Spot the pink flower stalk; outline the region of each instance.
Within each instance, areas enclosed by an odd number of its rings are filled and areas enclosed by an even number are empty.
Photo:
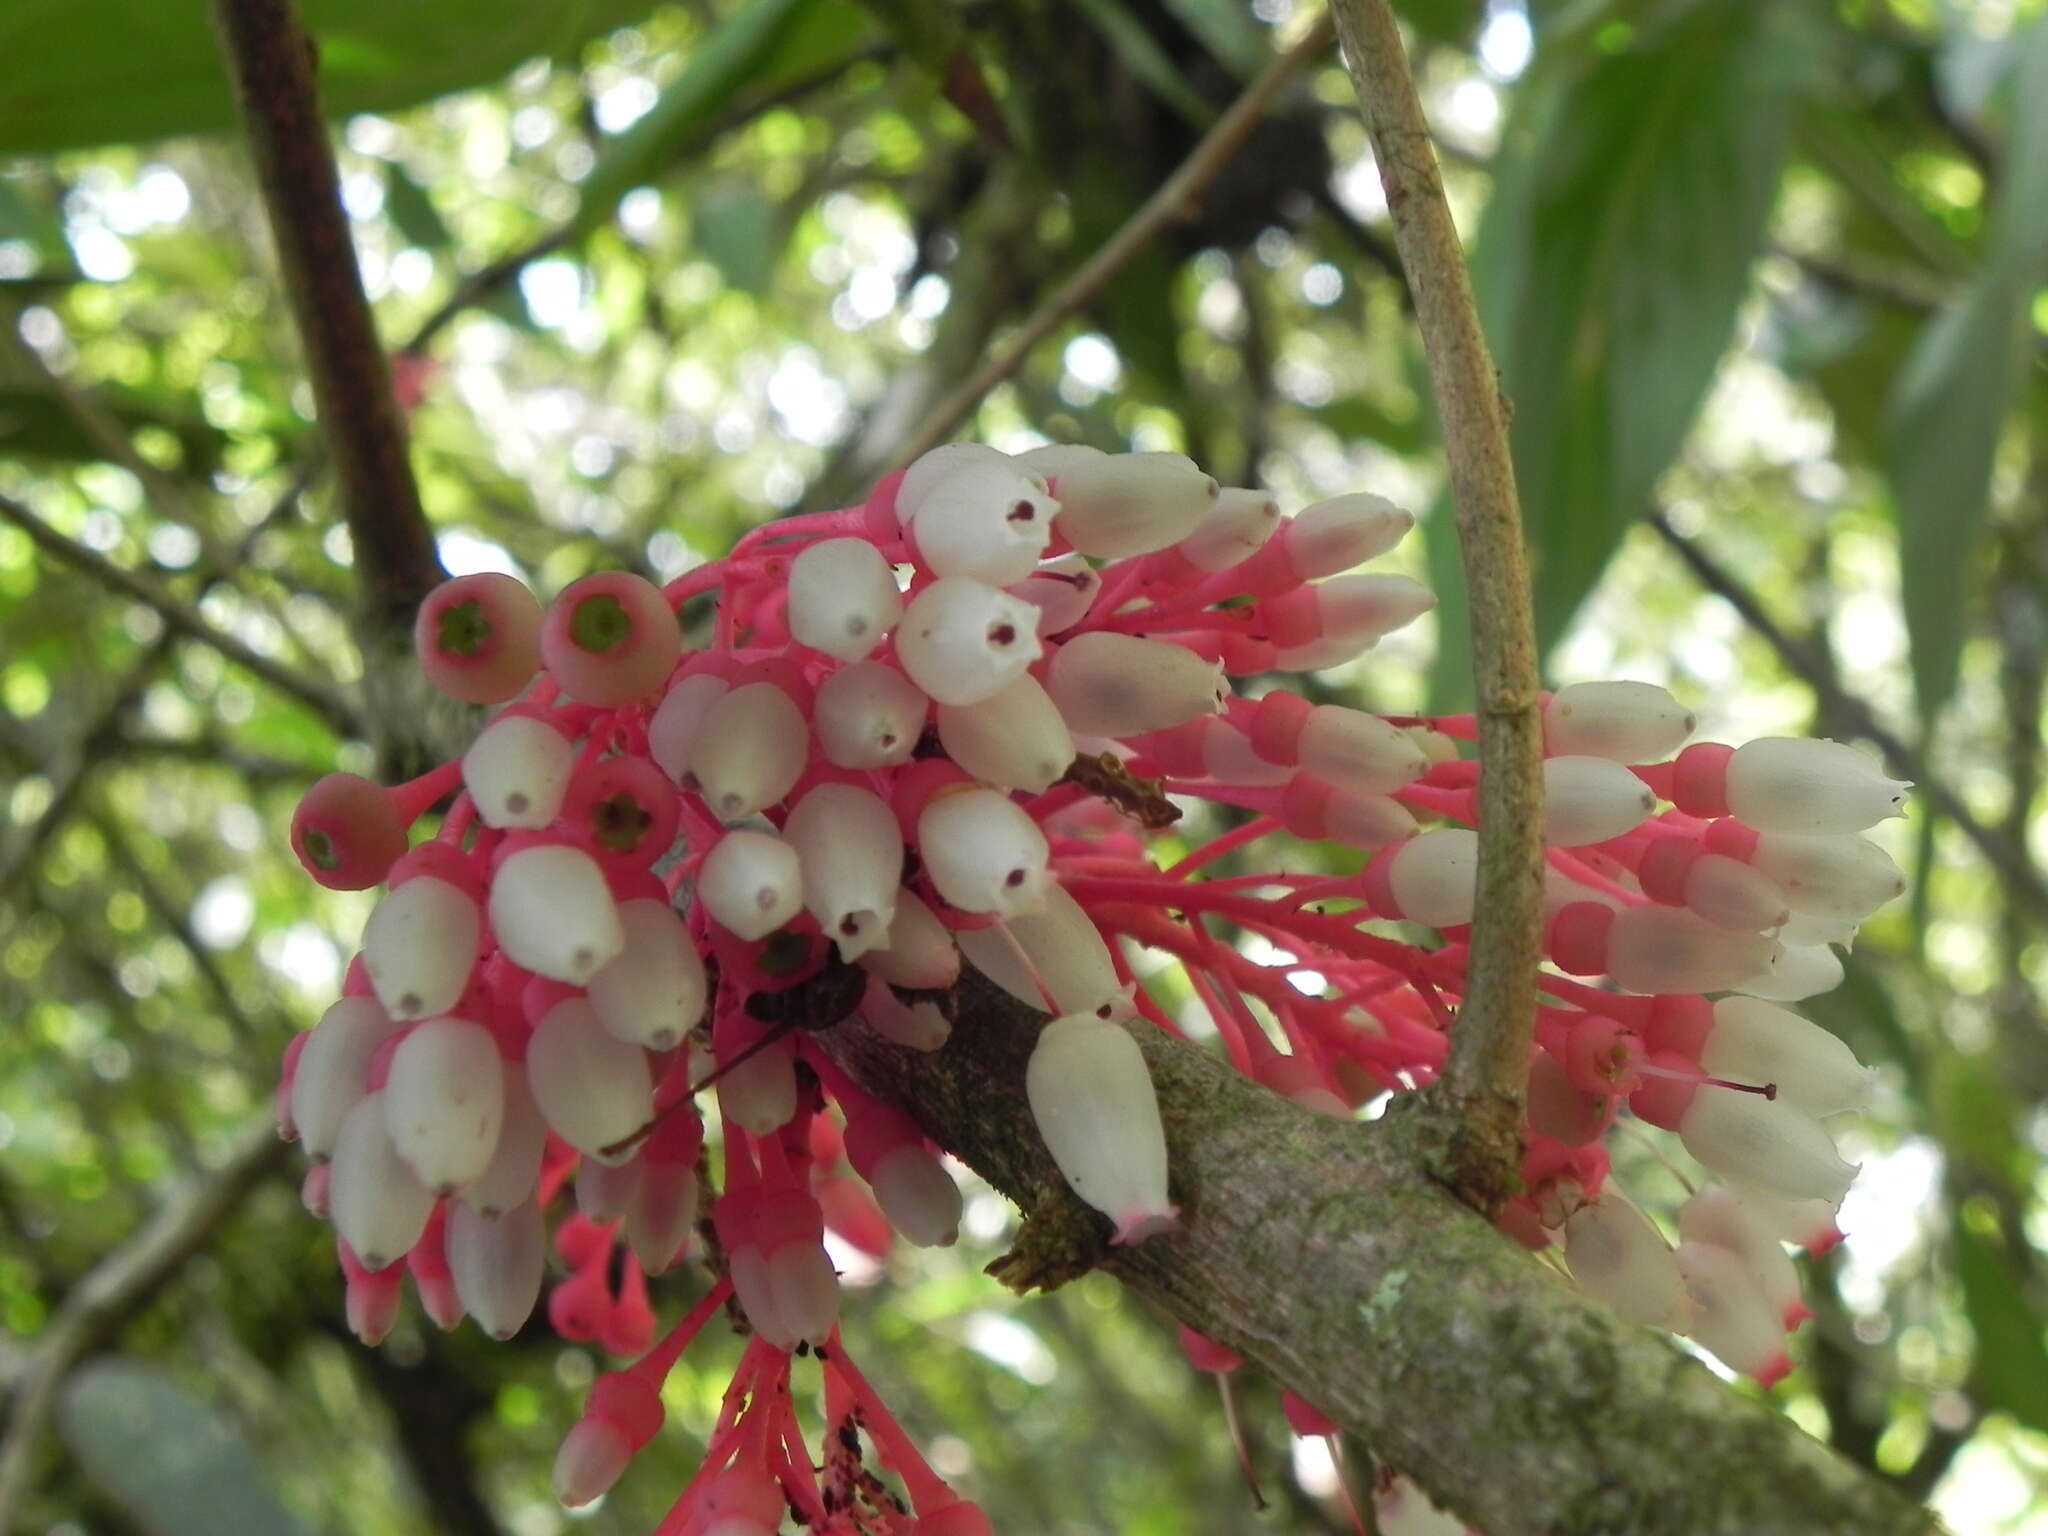
[[[461,758],[394,790],[341,774],[314,785],[293,821],[292,845],[315,880],[340,890],[385,885],[342,997],[287,1057],[278,1117],[314,1159],[305,1197],[338,1231],[353,1327],[372,1342],[391,1327],[406,1272],[432,1319],[510,1337],[537,1309],[550,1243],[566,1269],[544,1307],[555,1332],[640,1361],[600,1379],[555,1468],[565,1504],[601,1497],[660,1427],[662,1378],[729,1297],[753,1330],[699,1472],[660,1528],[671,1535],[769,1533],[791,1514],[810,1531],[980,1536],[987,1518],[946,1488],[843,1352],[827,1229],[866,1252],[955,1240],[961,1192],[919,1126],[853,1084],[807,1034],[854,1015],[905,1049],[937,1050],[951,1027],[931,996],[970,968],[1052,1019],[1034,1041],[1027,1097],[1054,1164],[1116,1243],[1158,1240],[1179,1222],[1164,1125],[1140,1044],[1150,1028],[1180,1029],[1131,971],[1132,947],[1170,954],[1236,1068],[1307,1111],[1336,1116],[1434,1080],[1466,982],[1477,850],[1472,718],[1393,719],[1231,679],[1346,660],[1432,604],[1406,577],[1352,569],[1391,550],[1414,520],[1375,496],[1339,497],[1286,519],[1267,495],[1221,487],[1181,456],[948,446],[882,484],[864,506],[775,522],[663,590],[625,574],[588,576],[547,607],[507,577],[462,577],[423,604],[415,639],[426,676],[457,699],[502,706]],[[1684,745],[1696,722],[1666,691],[1640,683],[1582,683],[1546,699],[1547,950],[1522,1183],[1501,1224],[1627,1315],[1690,1333],[1737,1368],[1774,1380],[1802,1311],[1786,1244],[1823,1248],[1850,1178],[1822,1119],[1858,1104],[1870,1077],[1837,1040],[1777,1004],[1828,986],[1855,923],[1900,891],[1897,869],[1860,832],[1898,809],[1904,791],[1851,747],[1793,740]],[[1667,1230],[1609,1185],[1605,1135],[1622,1113],[1663,1129],[1715,1176]],[[647,1280],[686,1261],[703,1207],[723,1272],[662,1343]],[[797,1355],[823,1362],[822,1454],[809,1451],[790,1382]],[[1232,830],[1161,860],[1153,845],[1194,804],[1233,817]],[[1295,842],[1335,841],[1372,853],[1359,874],[1306,873]],[[686,650],[679,613],[713,595],[708,646]],[[1188,1334],[1192,1363],[1223,1376],[1239,1358]],[[706,1088],[723,1124],[715,1169],[704,1158]],[[1299,1433],[1335,1427],[1290,1397]],[[864,1463],[863,1435],[901,1494]]]

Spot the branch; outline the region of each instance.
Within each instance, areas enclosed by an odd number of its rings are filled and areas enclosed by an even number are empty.
[[[390,373],[360,277],[314,79],[314,49],[291,0],[214,0],[215,17],[234,83],[325,437],[331,446],[367,620],[379,629],[408,624],[419,600],[445,576],[408,462],[404,425],[391,388]]]
[[[1789,633],[1768,613],[1755,593],[1691,539],[1678,531],[1661,509],[1652,509],[1646,520],[1704,587],[1727,601],[1751,629],[1775,651],[1783,664],[1815,693],[1825,713],[1878,747],[1892,772],[1915,783],[1927,800],[1973,842],[2015,897],[2025,902],[2040,918],[2048,919],[2048,885],[2021,842],[1986,825],[1957,797],[1916,748],[1881,723],[1865,699],[1844,689],[1816,651]]]
[[[70,1367],[109,1339],[211,1236],[256,1185],[282,1161],[283,1147],[267,1114],[241,1131],[223,1164],[165,1203],[159,1213],[73,1286],[42,1333],[16,1393],[4,1440],[0,1440],[0,1530],[17,1529],[16,1508],[26,1490],[33,1457]]]
[[[1532,1048],[1542,895],[1542,732],[1531,598],[1508,434],[1508,409],[1483,337],[1461,247],[1393,13],[1386,0],[1335,0],[1338,31],[1367,123],[1428,360],[1444,441],[1468,592],[1481,760],[1478,873],[1470,985],[1422,1131],[1441,1145],[1437,1174],[1480,1209],[1491,1209],[1513,1186],[1521,1156],[1521,1110]]]
[[[1071,1274],[1097,1264],[1176,1318],[1261,1365],[1489,1536],[1932,1536],[1934,1517],[1832,1453],[1762,1401],[1721,1384],[1663,1335],[1626,1323],[1567,1284],[1433,1182],[1416,1177],[1399,1123],[1421,1107],[1404,1100],[1376,1125],[1314,1117],[1239,1075],[1222,1061],[1143,1023],[1133,1027],[1158,1090],[1181,1227],[1133,1248],[1104,1248],[1109,1223],[1072,1197],[1044,1149],[1027,1107],[1024,1073],[1042,1019],[978,980],[961,991],[958,1023],[946,1048],[930,1055],[902,1050],[849,1023],[818,1038],[866,1087],[906,1108],[930,1134],[1028,1212],[1011,1265]]]
[[[1327,49],[1333,33],[1326,15],[1285,53],[1269,63],[1145,203],[1006,340],[969,378],[939,401],[896,453],[894,467],[899,468],[951,436],[996,386],[1011,376],[1039,343],[1090,302],[1162,231],[1184,216],[1221,173],[1262,120],[1274,97],[1299,69]]]

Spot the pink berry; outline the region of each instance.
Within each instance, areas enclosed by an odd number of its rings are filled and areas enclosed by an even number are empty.
[[[429,594],[419,609],[414,628],[415,649],[427,679],[440,691],[461,701],[477,704],[499,703],[514,697],[530,682],[540,663],[542,612],[538,599],[522,582],[500,573],[480,573],[446,581]]]
[[[365,890],[383,881],[393,863],[407,851],[407,829],[388,790],[354,774],[331,774],[317,781],[305,794],[293,815],[290,844],[306,870],[323,886],[337,890]]]
[[[657,587],[632,573],[606,572],[583,578],[564,591],[549,610],[540,637],[540,651],[547,667],[564,691],[580,702],[609,708],[637,703],[662,687],[681,653],[680,628]]]

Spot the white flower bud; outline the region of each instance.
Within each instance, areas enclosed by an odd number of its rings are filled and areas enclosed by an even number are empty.
[[[1375,715],[1341,706],[1320,704],[1308,713],[1295,746],[1300,767],[1323,781],[1361,795],[1381,795],[1407,787],[1428,772],[1429,760],[1411,736]]]
[[[920,739],[931,701],[897,669],[883,664],[863,661],[841,669],[828,676],[817,690],[812,713],[825,759],[838,767],[865,771],[907,762]]]
[[[1312,587],[1321,640],[1357,645],[1365,640],[1373,642],[1409,624],[1437,606],[1436,594],[1408,577],[1392,574],[1362,574],[1333,577]]]
[[[1788,946],[1819,945],[1836,945],[1847,951],[1853,947],[1860,924],[1856,921],[1794,911],[1779,932],[1780,940]]]
[[[959,978],[960,955],[951,933],[917,895],[905,887],[897,892],[895,909],[884,946],[872,949],[860,957],[859,964],[881,980],[911,989],[926,990],[949,987]]]
[[[1041,910],[1050,886],[1048,842],[1036,822],[1007,796],[993,789],[972,789],[940,793],[921,812],[917,824],[919,848],[934,887],[945,901],[962,911],[1012,917]]]
[[[786,1242],[766,1256],[767,1283],[774,1299],[772,1311],[786,1332],[784,1341],[768,1336],[779,1347],[794,1348],[800,1341],[818,1349],[828,1343],[838,1318],[839,1294],[837,1275],[823,1247],[816,1243]],[[762,1526],[764,1536],[772,1532],[773,1526]],[[715,1536],[715,1526],[705,1536]]]
[[[1795,1002],[1831,991],[1842,982],[1845,973],[1840,959],[1828,945],[1781,944],[1773,964],[1762,968],[1732,988],[1747,995],[1779,1002]]]
[[[1270,762],[1255,753],[1248,735],[1224,720],[1216,719],[1204,728],[1202,740],[1203,765],[1208,777],[1231,785],[1255,787],[1285,783],[1292,773],[1291,767]]]
[[[1824,917],[1859,921],[1905,892],[1906,880],[1887,852],[1864,838],[1852,835],[1806,835],[1767,832],[1759,837],[1750,862],[1779,883],[1794,910]]]
[[[1047,444],[1012,456],[1012,461],[1018,466],[1050,481],[1078,466],[1108,457],[1103,450],[1084,444]]]
[[[1778,1238],[1732,1189],[1725,1186],[1710,1186],[1695,1193],[1678,1211],[1678,1229],[1683,1242],[1709,1244],[1735,1254],[1784,1327],[1792,1327],[1801,1310],[1801,1292],[1797,1272]]]
[[[578,1421],[565,1437],[552,1467],[552,1485],[556,1498],[566,1509],[579,1509],[599,1499],[615,1485],[632,1460],[635,1449],[615,1421],[608,1417],[587,1417]]]
[[[445,1012],[458,1002],[474,965],[481,932],[481,916],[474,901],[463,890],[431,876],[418,875],[387,892],[373,910],[362,934],[362,958],[376,997],[393,1020],[410,1021]]]
[[[1226,487],[1218,492],[1209,510],[1193,532],[1172,547],[1198,570],[1212,573],[1235,567],[1263,547],[1283,524],[1277,503],[1268,492]]]
[[[679,785],[692,784],[691,762],[705,717],[712,704],[731,690],[729,680],[711,673],[697,673],[683,678],[670,687],[648,723],[649,754],[670,780]]]
[[[1889,817],[1900,816],[1910,784],[1889,779],[1873,759],[1843,743],[1805,738],[1762,738],[1738,747],[1726,765],[1726,795],[1730,810],[1746,824],[1766,833],[1853,834]]]
[[[1220,665],[1170,642],[1100,631],[1081,634],[1060,647],[1048,670],[1047,691],[1071,730],[1077,735],[1117,738],[1173,728],[1195,719],[1220,713],[1230,692]]]
[[[802,712],[787,692],[772,682],[760,682],[737,687],[715,700],[705,713],[690,761],[702,798],[715,815],[731,823],[781,801],[801,777],[809,756],[809,732]]]
[[[489,1166],[460,1192],[459,1201],[485,1217],[498,1216],[530,1200],[537,1186],[548,1133],[547,1123],[535,1103],[524,1064],[502,1063],[503,1108],[500,1131]]]
[[[503,1070],[495,1039],[483,1026],[462,1018],[442,1017],[419,1024],[399,1043],[391,1059],[384,1099],[387,1131],[397,1151],[427,1188],[443,1195],[475,1180],[489,1167],[500,1134],[504,1105]]]
[[[446,1231],[447,1261],[461,1305],[488,1336],[501,1341],[512,1338],[526,1322],[538,1300],[546,1260],[546,1233],[539,1207],[530,1199],[499,1216],[489,1217],[460,1202],[449,1208]]]
[[[1191,534],[1206,516],[1218,492],[1218,484],[1185,456],[1168,453],[1115,454],[1074,464],[1059,474],[1057,529],[1079,553],[1101,559],[1119,559],[1165,549]]]
[[[1325,808],[1325,835],[1331,840],[1353,848],[1372,850],[1417,836],[1419,828],[1412,814],[1398,802],[1381,795],[1361,795],[1340,786],[1334,788]]]
[[[1129,989],[1119,979],[1109,946],[1083,907],[1059,885],[1048,886],[1044,909],[986,929],[961,931],[956,937],[961,951],[988,978],[1031,1008],[1045,1010],[1049,991],[1053,1013],[1091,1013],[1108,1020],[1128,1017],[1132,1010]]]
[[[292,1078],[291,1115],[306,1153],[316,1162],[323,1162],[331,1155],[344,1118],[366,1092],[371,1061],[380,1046],[405,1025],[389,1018],[375,1000],[346,996],[328,1008],[302,1048]]]
[[[697,898],[711,918],[742,939],[757,940],[781,927],[802,908],[803,876],[798,853],[772,833],[742,829],[729,831],[709,853],[697,876]]]
[[[624,940],[622,951],[590,978],[586,991],[605,1028],[621,1040],[655,1050],[673,1049],[704,1014],[709,981],[704,962],[682,919],[664,900],[641,897],[619,905],[618,913]]]
[[[1836,1220],[1839,1213],[1837,1204],[1817,1199],[1790,1199],[1753,1188],[1738,1188],[1733,1191],[1737,1202],[1751,1222],[1777,1240],[1811,1250],[1823,1250],[1841,1237]]]
[[[970,578],[1000,587],[1031,577],[1051,537],[1053,518],[1059,509],[1039,478],[1007,461],[968,465],[940,479],[922,499],[910,528],[922,566],[939,576]]]
[[[799,856],[805,905],[836,945],[841,959],[850,963],[887,940],[904,861],[903,837],[893,810],[873,792],[852,785],[824,783],[807,792],[788,817],[782,835]]]
[[[872,543],[863,538],[846,537],[818,541],[799,552],[791,566],[788,579],[788,619],[792,635],[802,644],[847,662],[868,656],[900,618],[903,606],[892,567]]]
[[[538,829],[549,825],[559,813],[575,764],[576,748],[561,732],[542,721],[526,715],[504,715],[485,725],[462,759],[463,781],[485,826],[501,829]]]
[[[872,1030],[893,1043],[922,1052],[932,1052],[941,1049],[950,1037],[951,1024],[933,1001],[925,998],[907,1006],[878,975],[870,978],[860,1014]]]
[[[1042,654],[1038,634],[1039,610],[1029,603],[993,587],[964,578],[943,578],[919,592],[910,602],[897,637],[897,657],[909,679],[938,704],[971,705],[1002,690]]]
[[[694,1171],[685,1164],[646,1162],[640,1185],[626,1216],[626,1239],[648,1276],[664,1273],[682,1257],[697,1220],[699,1193]]]
[[[1817,1117],[1861,1107],[1867,1101],[1876,1073],[1859,1062],[1849,1047],[1833,1034],[1792,1011],[1749,997],[1725,997],[1714,1004],[1714,1023],[1701,1053],[1701,1066],[1712,1075],[1736,1081],[1775,1084],[1781,1098]]]
[[[1390,889],[1403,917],[1439,929],[1471,923],[1475,905],[1478,852],[1476,834],[1469,829],[1446,827],[1423,832],[1403,845],[1392,858],[1389,869]]]
[[[505,858],[493,874],[489,897],[490,919],[501,949],[519,966],[537,975],[580,986],[623,949],[624,938],[615,904],[600,868],[584,850],[564,844],[544,844],[518,850]]]
[[[1579,847],[1619,837],[1641,825],[1656,810],[1656,797],[1627,767],[1603,757],[1573,755],[1548,758],[1544,763],[1544,841],[1552,846]]]
[[[1675,1259],[1696,1310],[1685,1331],[1734,1370],[1766,1382],[1775,1381],[1788,1370],[1781,1322],[1737,1255],[1717,1245],[1687,1241],[1678,1248]]]
[[[1772,965],[1782,946],[1767,936],[1718,928],[1683,909],[1654,905],[1629,907],[1618,912],[1608,939],[1608,976],[1624,991],[1643,994],[1727,991]]]
[[[1166,1146],[1155,1093],[1141,1050],[1124,1027],[1084,1012],[1054,1019],[1041,1031],[1027,1067],[1027,1098],[1036,1124],[1060,1172],[1077,1195],[1115,1222],[1114,1243],[1134,1243],[1171,1229],[1178,1215],[1168,1196]]]
[[[609,1165],[590,1158],[581,1160],[576,1171],[574,1186],[577,1211],[595,1224],[606,1225],[621,1220],[640,1189],[644,1161],[637,1155],[625,1162]]]
[[[1101,576],[1083,555],[1069,553],[1040,565],[1038,574],[1007,588],[1013,595],[1039,609],[1041,616],[1037,632],[1043,636],[1056,635],[1080,622],[1092,607],[1101,587]]]
[[[1584,1202],[1567,1219],[1563,1228],[1566,1263],[1577,1285],[1625,1319],[1659,1328],[1671,1328],[1680,1321],[1686,1292],[1669,1244],[1636,1206],[1615,1196]]]
[[[603,1150],[637,1133],[652,1117],[652,1081],[644,1051],[606,1032],[589,1002],[574,997],[555,1004],[529,1036],[526,1065],[533,1097],[550,1128],[582,1153],[602,1159]]]
[[[1014,467],[1016,461],[999,450],[980,443],[961,442],[940,445],[926,452],[908,466],[897,492],[896,509],[900,524],[909,524],[922,508],[925,498],[941,481],[967,468],[986,466]],[[1025,473],[1038,473],[1034,466],[1025,466]]]
[[[939,740],[950,758],[973,776],[1002,788],[1039,794],[1060,778],[1074,761],[1075,749],[1067,722],[1044,688],[1028,672],[988,699],[967,706],[942,706],[936,711]]]
[[[1706,854],[1694,860],[1684,874],[1682,893],[1686,907],[1710,924],[1725,929],[1753,932],[1779,928],[1790,916],[1783,890],[1769,877],[1750,865],[1720,854]]]
[[[878,1205],[893,1227],[908,1241],[919,1247],[950,1247],[957,1239],[963,1204],[960,1189],[938,1158],[922,1145],[907,1143],[885,1153],[876,1161],[870,1182]]]
[[[1689,1154],[1722,1177],[1791,1199],[1819,1199],[1838,1204],[1858,1170],[1841,1159],[1820,1120],[1786,1100],[1707,1084],[1700,1086],[1680,1120],[1679,1135]]]
[[[1544,710],[1545,748],[1550,753],[1599,756],[1625,763],[1658,761],[1674,753],[1694,731],[1698,720],[1663,687],[1629,680],[1572,684],[1553,693]]]
[[[434,1195],[418,1180],[396,1150],[384,1121],[384,1095],[380,1091],[361,1098],[342,1121],[330,1166],[329,1211],[336,1230],[368,1270],[380,1270],[399,1259],[416,1244],[424,1232],[434,1205]]]
[[[1347,571],[1392,549],[1414,527],[1414,516],[1381,497],[1367,493],[1354,493],[1320,501],[1303,510],[1282,528],[1280,535],[1290,569],[1302,580],[1313,580]]]
[[[784,1039],[764,1047],[728,1068],[715,1085],[721,1112],[726,1119],[754,1136],[766,1136],[787,1124],[798,1110],[794,1042]]]

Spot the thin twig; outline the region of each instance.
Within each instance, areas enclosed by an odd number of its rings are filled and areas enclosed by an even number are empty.
[[[1335,0],[1343,50],[1365,115],[1430,368],[1453,494],[1468,592],[1482,763],[1476,915],[1473,927],[1471,980],[1425,1129],[1438,1140],[1439,1172],[1463,1198],[1485,1210],[1512,1188],[1521,1155],[1520,1121],[1532,1046],[1542,893],[1541,741],[1538,676],[1530,591],[1508,435],[1508,411],[1482,333],[1461,247],[1393,12],[1386,0]]]
[[[360,731],[362,721],[354,704],[344,694],[324,683],[300,674],[259,652],[214,624],[149,578],[110,562],[97,552],[57,531],[22,503],[0,493],[0,517],[22,529],[41,550],[79,570],[107,588],[153,610],[171,630],[208,646],[271,686],[311,708],[337,730],[348,734]]]
[[[951,435],[973,412],[990,391],[1016,371],[1036,345],[1095,298],[1156,236],[1182,217],[1219,176],[1258,125],[1276,94],[1302,67],[1328,49],[1332,34],[1330,20],[1324,15],[1290,49],[1267,65],[1152,196],[1005,341],[996,347],[978,369],[931,410],[894,457],[898,469]]]
[[[224,1163],[172,1199],[126,1243],[112,1252],[70,1289],[43,1331],[17,1390],[4,1439],[0,1439],[0,1530],[17,1529],[16,1509],[26,1489],[36,1451],[66,1375],[76,1362],[111,1337],[210,1237],[258,1183],[282,1161],[284,1148],[266,1114],[239,1133]]]
[[[1750,628],[1775,651],[1783,664],[1813,691],[1828,715],[1878,747],[1891,771],[1915,783],[1926,799],[1974,843],[2014,897],[2024,901],[2040,919],[2048,919],[2048,885],[2022,845],[1982,822],[1930,767],[1918,749],[1884,725],[1864,699],[1846,690],[1815,650],[1785,630],[1741,579],[1676,528],[1660,508],[1646,515],[1650,525],[1705,588],[1727,601]]]

